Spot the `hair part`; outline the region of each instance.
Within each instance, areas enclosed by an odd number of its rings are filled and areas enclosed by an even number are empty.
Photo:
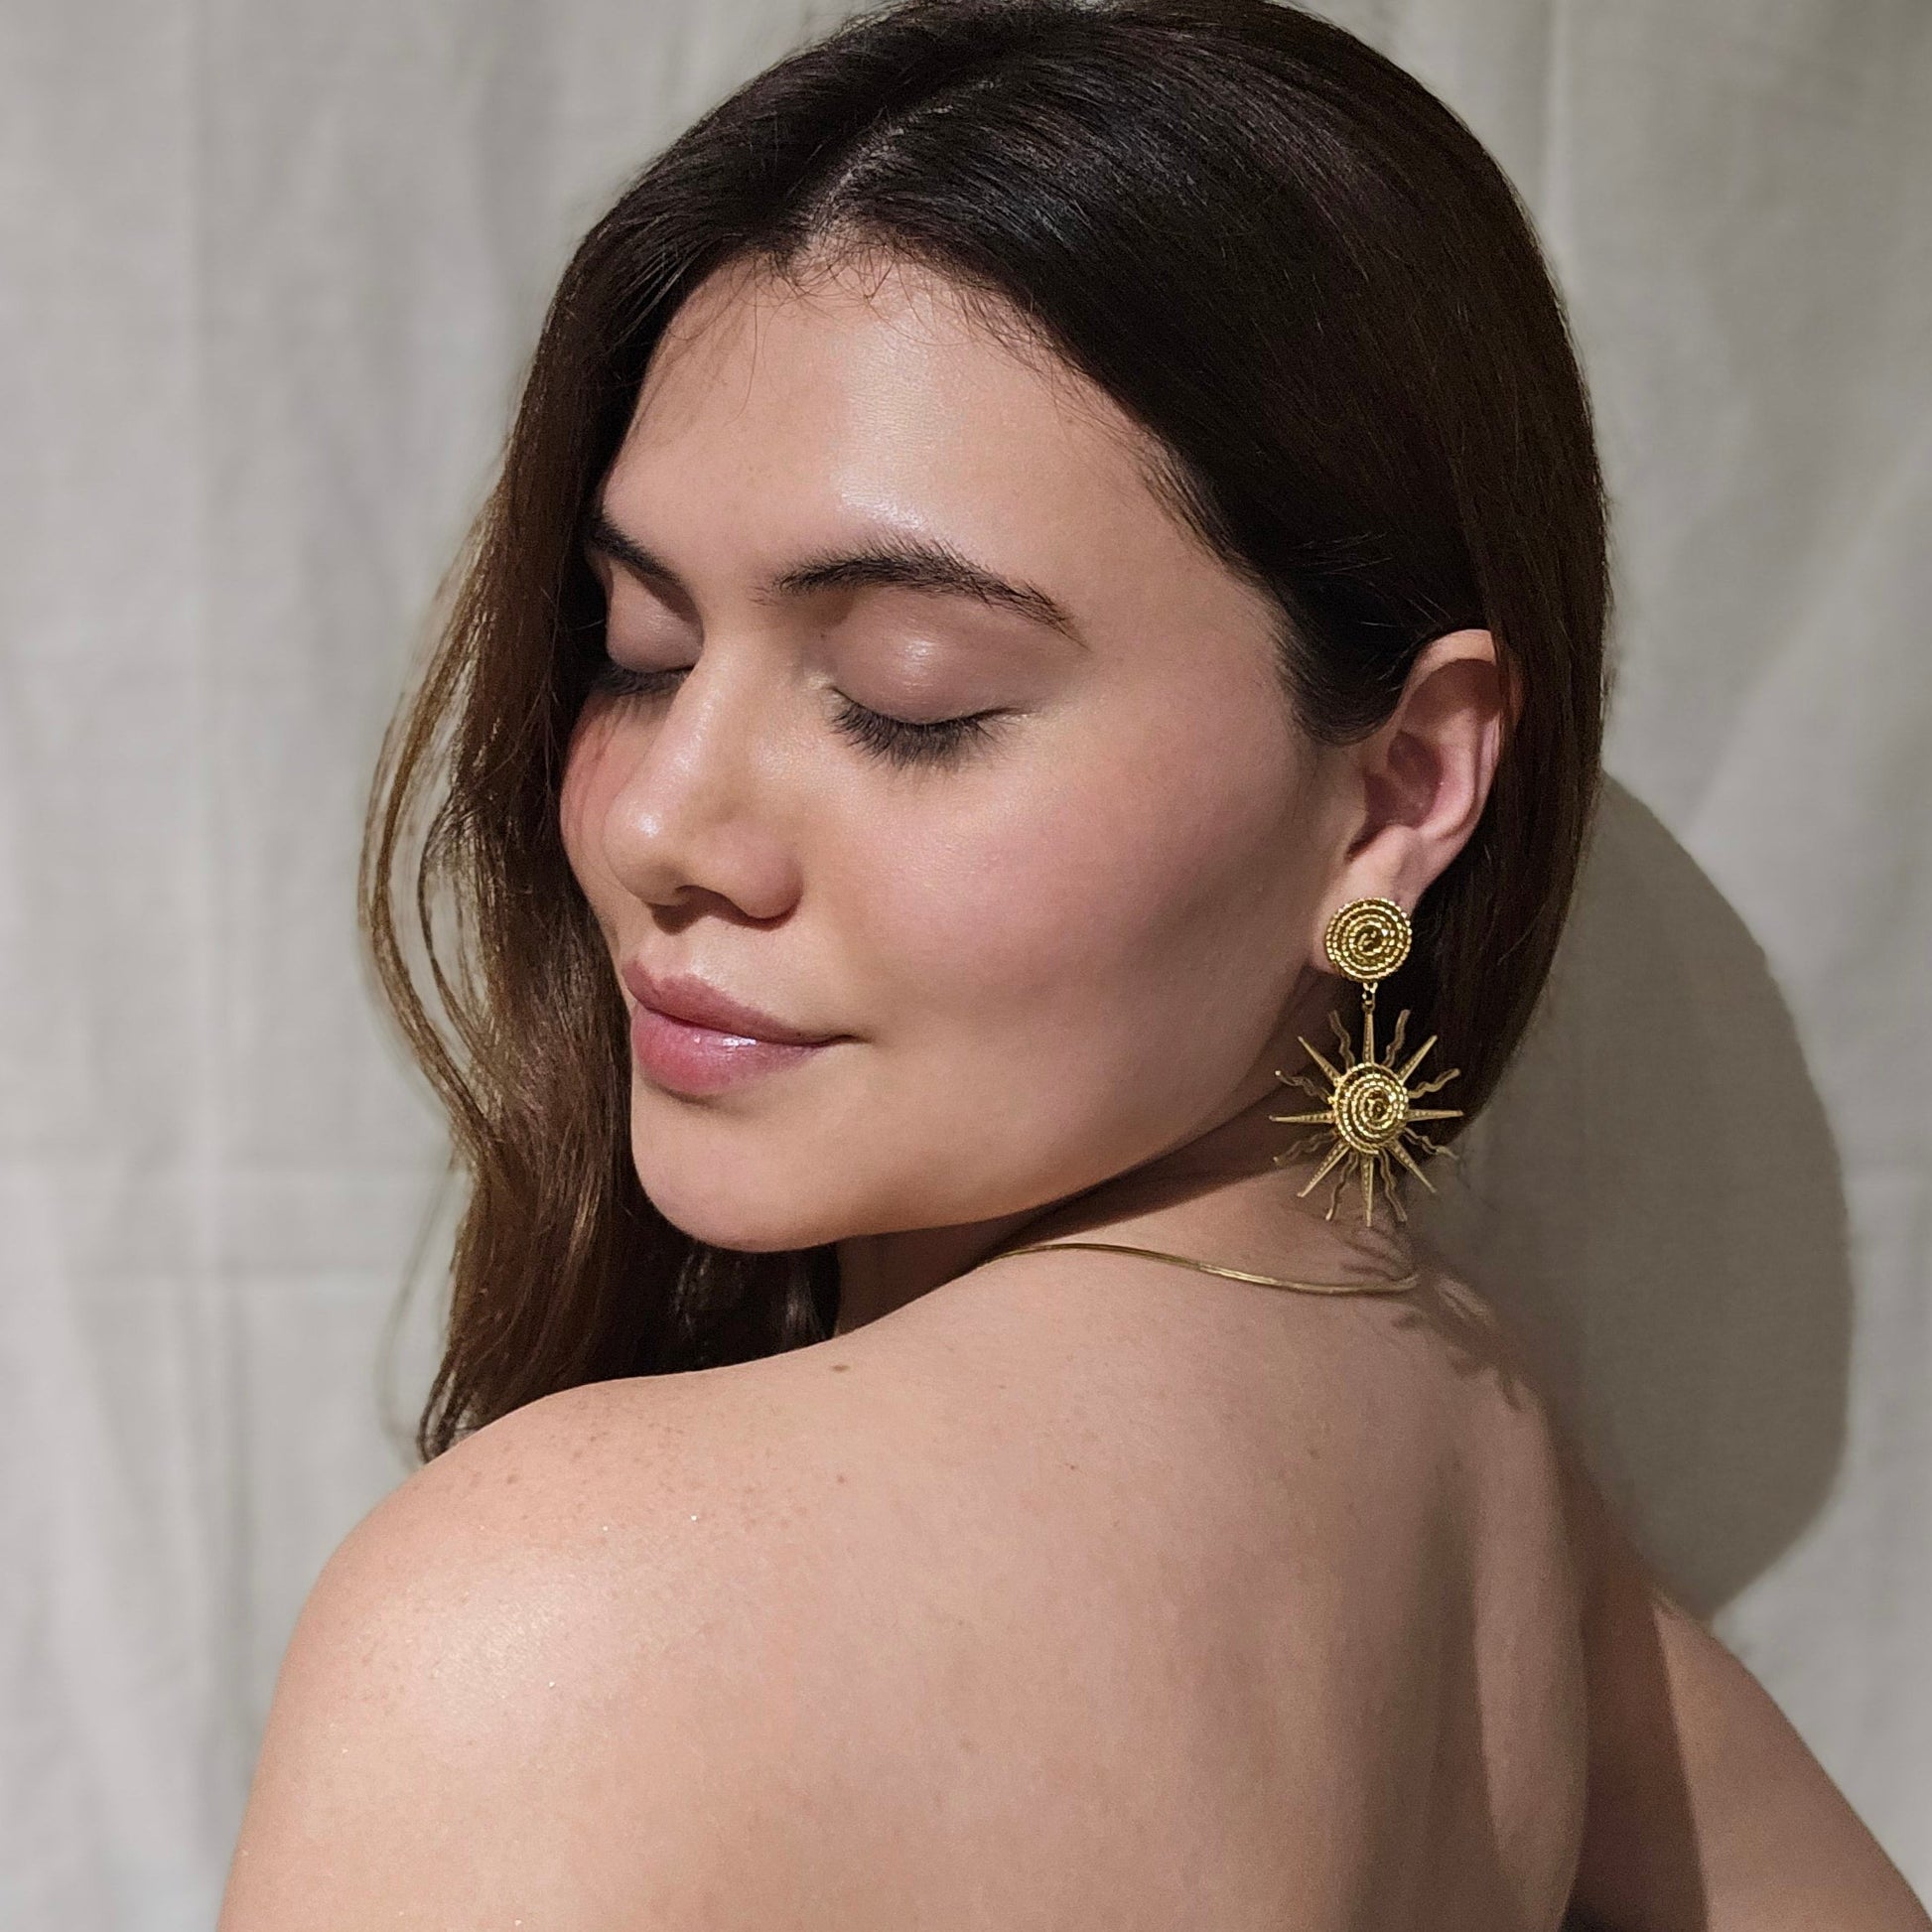
[[[711,1248],[674,1228],[643,1195],[629,1153],[626,1018],[604,941],[565,856],[557,814],[565,752],[600,648],[603,598],[580,550],[584,518],[626,431],[651,352],[686,294],[732,262],[771,271],[795,284],[864,256],[939,272],[1017,352],[1045,352],[1099,386],[1146,432],[1149,485],[1209,551],[1275,602],[1283,698],[1311,737],[1345,744],[1387,721],[1421,647],[1449,629],[1489,628],[1516,717],[1478,826],[1415,909],[1411,958],[1388,985],[1460,1063],[1464,1128],[1489,1097],[1530,1022],[1564,925],[1595,801],[1608,674],[1605,507],[1587,401],[1559,297],[1508,180],[1459,118],[1394,64],[1339,28],[1268,0],[903,0],[850,21],[754,77],[673,141],[630,185],[573,254],[544,321],[493,489],[440,599],[435,646],[384,741],[371,797],[357,893],[380,989],[446,1110],[471,1187],[455,1240],[446,1348],[416,1434],[423,1456],[543,1394],[589,1381],[746,1360],[825,1337],[837,1320],[835,1249],[760,1254]]]

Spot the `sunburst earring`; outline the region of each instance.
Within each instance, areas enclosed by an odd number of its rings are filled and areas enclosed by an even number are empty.
[[[1325,1092],[1306,1075],[1276,1072],[1276,1078],[1327,1103],[1323,1111],[1269,1117],[1274,1123],[1325,1125],[1330,1133],[1307,1135],[1275,1159],[1278,1166],[1325,1143],[1330,1152],[1300,1194],[1303,1198],[1340,1165],[1324,1219],[1333,1219],[1351,1165],[1361,1190],[1364,1225],[1371,1225],[1377,1176],[1399,1222],[1408,1219],[1395,1185],[1394,1157],[1434,1194],[1435,1190],[1405,1142],[1425,1153],[1456,1158],[1452,1149],[1439,1146],[1411,1126],[1414,1121],[1461,1117],[1461,1109],[1416,1107],[1414,1102],[1459,1076],[1454,1067],[1412,1089],[1407,1082],[1437,1039],[1434,1034],[1399,1068],[1396,1064],[1410,1014],[1402,1010],[1384,1056],[1377,1056],[1374,1023],[1376,984],[1401,967],[1411,948],[1412,924],[1400,905],[1387,897],[1373,897],[1352,900],[1335,911],[1324,931],[1324,949],[1334,969],[1361,984],[1363,1038],[1359,1059],[1338,1013],[1328,1016],[1340,1045],[1341,1068],[1334,1066],[1305,1038],[1297,1038],[1331,1083]]]

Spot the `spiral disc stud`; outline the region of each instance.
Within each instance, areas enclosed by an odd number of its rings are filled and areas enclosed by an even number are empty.
[[[1328,921],[1324,934],[1324,948],[1336,971],[1369,986],[1395,972],[1408,957],[1412,936],[1411,921],[1398,903],[1384,897],[1358,898],[1340,907]]]

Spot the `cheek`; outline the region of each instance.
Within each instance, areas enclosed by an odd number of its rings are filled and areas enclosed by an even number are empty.
[[[897,1118],[895,1142],[910,1151],[943,1145],[961,1173],[1040,1178],[1059,1149],[1099,1165],[1096,1173],[1056,1177],[1074,1187],[1158,1151],[1224,1101],[1268,1043],[1298,963],[1291,935],[1307,919],[1300,899],[1313,891],[1313,869],[1297,850],[1296,772],[1282,738],[1252,726],[1234,735],[1112,737],[1104,754],[1039,766],[1022,783],[990,765],[983,781],[932,785],[864,839],[865,873],[846,882],[853,984],[865,987],[893,1086],[866,1095],[861,1105]]]

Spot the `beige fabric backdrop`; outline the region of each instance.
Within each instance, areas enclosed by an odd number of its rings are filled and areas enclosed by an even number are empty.
[[[367,768],[426,599],[480,492],[544,297],[570,243],[634,162],[832,11],[767,0],[0,0],[0,1924],[155,1931],[209,1923],[278,1654],[322,1559],[406,1463],[379,1424],[378,1349],[441,1161],[437,1124],[374,1018],[352,940],[351,870]],[[1618,779],[1547,1015],[1437,1224],[1522,1319],[1653,1550],[1759,1673],[1921,1889],[1932,1888],[1932,1032],[1926,801],[1932,580],[1932,16],[1918,0],[1363,0],[1336,10],[1442,89],[1492,143],[1536,209],[1577,313],[1618,506],[1624,670],[1609,759]],[[391,1410],[407,1415],[427,1360],[424,1301],[393,1355]]]

